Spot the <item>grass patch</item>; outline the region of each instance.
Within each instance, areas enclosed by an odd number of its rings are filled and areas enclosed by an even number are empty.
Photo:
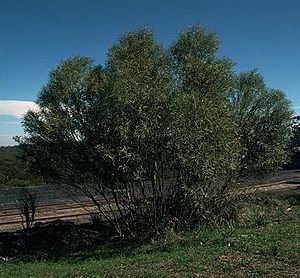
[[[35,259],[31,261],[26,261],[21,257],[17,257],[0,262],[0,278],[20,277],[30,277],[34,278],[77,277],[179,277],[300,277],[300,271],[300,207],[299,203],[277,201],[275,202],[251,204],[242,214],[241,221],[230,226],[207,226],[188,232],[180,233],[170,230],[163,239],[143,244],[125,245],[118,243],[108,243],[101,245],[94,249],[69,254],[63,258],[53,259]],[[296,196],[285,197],[280,195],[281,200],[296,200],[299,192],[295,192]]]

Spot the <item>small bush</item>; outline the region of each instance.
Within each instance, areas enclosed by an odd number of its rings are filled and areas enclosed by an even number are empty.
[[[36,209],[38,196],[36,191],[34,190],[30,190],[27,188],[22,188],[20,192],[19,201],[19,208],[22,220],[22,224],[24,229],[29,229],[33,226],[35,218],[36,213]]]

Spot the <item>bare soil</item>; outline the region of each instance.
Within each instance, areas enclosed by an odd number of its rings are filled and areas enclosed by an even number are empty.
[[[90,214],[97,213],[97,209],[94,204],[80,193],[73,189],[61,187],[39,186],[37,190],[40,197],[40,201],[37,208],[35,222],[43,223],[55,220],[68,220],[77,224],[90,222]],[[16,187],[11,188],[0,188],[0,232],[11,231],[22,229],[22,219],[18,208],[18,204],[16,198],[20,189]],[[271,192],[290,191],[300,189],[300,170],[292,170],[290,171],[281,171],[278,175],[270,177],[266,180],[258,180],[252,181],[252,185],[246,185],[251,190],[262,192]]]

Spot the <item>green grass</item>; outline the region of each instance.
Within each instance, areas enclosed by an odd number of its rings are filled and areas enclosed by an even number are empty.
[[[68,258],[53,260],[23,261],[22,257],[0,262],[0,278],[16,277],[20,278],[27,277],[45,278],[50,277],[131,277],[300,277],[300,204],[295,202],[293,204],[277,205],[252,205],[243,212],[240,222],[230,226],[209,226],[190,232],[179,234],[171,230],[162,240],[135,246],[125,246],[113,244],[107,244],[92,251],[73,254]]]

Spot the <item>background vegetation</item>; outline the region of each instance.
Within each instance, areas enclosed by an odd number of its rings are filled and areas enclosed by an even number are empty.
[[[27,165],[21,158],[22,154],[22,150],[17,146],[8,146],[6,147],[0,146],[0,186],[28,186],[33,185],[31,186],[39,185],[43,183],[42,177],[38,177],[30,172]]]

